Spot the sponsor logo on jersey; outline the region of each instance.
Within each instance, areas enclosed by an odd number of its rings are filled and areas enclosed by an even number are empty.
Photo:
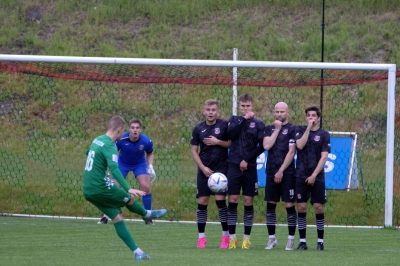
[[[314,139],[314,141],[319,141],[320,140],[320,136],[315,136]]]
[[[255,122],[251,122],[249,125],[250,128],[254,128],[255,126]]]
[[[143,144],[142,146],[141,144],[139,147],[139,150],[143,150],[144,148]]]
[[[112,161],[117,162],[118,162],[118,156],[114,154],[112,156]]]
[[[284,135],[288,134],[288,129],[284,129],[282,132],[283,136]]]
[[[126,202],[130,201],[129,200],[129,198],[128,197],[124,197],[123,201]]]
[[[297,194],[297,198],[300,199],[301,199],[301,194]]]
[[[207,129],[205,129],[200,132],[204,133]]]
[[[93,143],[101,147],[105,145],[104,144],[103,142],[96,139],[95,140],[94,138]]]
[[[215,128],[214,131],[215,134],[219,134],[220,132],[220,128]]]

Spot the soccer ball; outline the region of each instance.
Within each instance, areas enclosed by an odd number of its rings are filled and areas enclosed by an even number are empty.
[[[212,192],[216,193],[221,192],[225,192],[227,188],[228,181],[226,176],[224,174],[220,173],[214,173],[209,177],[208,182],[208,186]]]

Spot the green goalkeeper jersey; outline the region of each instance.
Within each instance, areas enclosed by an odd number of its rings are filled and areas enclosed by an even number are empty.
[[[87,159],[84,172],[83,191],[84,194],[99,194],[115,185],[113,181],[109,177],[109,170],[113,176],[127,192],[130,188],[130,187],[123,177],[118,167],[118,151],[116,146],[109,136],[105,135],[95,138],[87,151]]]

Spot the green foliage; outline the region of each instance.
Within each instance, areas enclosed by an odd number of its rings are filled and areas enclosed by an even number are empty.
[[[154,186],[156,205],[166,204],[175,210],[173,219],[194,219],[191,207],[196,205],[193,185],[196,169],[188,147],[192,127],[203,118],[199,108],[206,98],[215,97],[222,101],[221,114],[227,119],[232,110],[230,88],[220,86],[147,85],[84,81],[75,81],[31,75],[16,75],[0,74],[1,102],[13,101],[12,110],[1,116],[7,128],[12,128],[17,136],[3,130],[0,135],[6,142],[1,144],[2,159],[0,177],[0,188],[8,193],[1,197],[3,211],[17,213],[37,213],[37,206],[48,215],[55,211],[59,214],[68,215],[98,216],[97,210],[85,204],[81,194],[81,173],[85,150],[93,137],[104,131],[104,122],[112,115],[119,114],[126,118],[139,117],[145,121],[145,133],[152,137],[157,153],[159,184]],[[180,0],[162,0],[52,1],[5,0],[0,2],[0,53],[83,56],[205,59],[232,59],[232,48],[238,47],[240,60],[297,61],[319,61],[321,57],[321,6],[312,1],[282,0],[261,1],[215,0],[188,1]],[[382,171],[376,169],[384,169],[385,149],[381,144],[386,132],[386,96],[377,84],[358,89],[353,86],[336,87],[326,91],[325,121],[332,121],[326,127],[353,130],[357,128],[364,134],[362,139],[365,177],[372,183],[372,191],[345,193],[329,193],[331,200],[327,207],[331,212],[343,209],[341,224],[348,223],[383,224],[382,207],[384,203],[384,184]],[[347,62],[400,63],[400,29],[397,24],[400,7],[387,1],[327,1],[325,23],[325,62]],[[246,87],[239,89],[239,93],[245,91],[255,95],[257,113],[263,114],[264,121],[271,121],[270,110],[277,99],[274,95],[281,95],[289,105],[299,107],[291,112],[291,122],[304,123],[304,115],[301,108],[319,100],[318,88],[291,89]],[[110,75],[136,76],[143,68],[133,67],[90,65],[89,69]],[[42,19],[39,24],[26,21],[26,15],[32,7],[41,7]],[[55,66],[60,73],[73,75],[78,66],[71,64],[60,64]],[[264,201],[260,195],[255,204],[259,211],[257,221],[263,221]],[[364,207],[370,215],[364,215],[364,210],[342,205],[355,197],[354,205]],[[177,68],[168,76],[181,77],[184,70]],[[291,75],[301,80],[309,77],[293,71]],[[169,194],[178,193],[179,197],[164,196],[166,190]],[[17,202],[26,197],[29,204]],[[341,207],[335,206],[337,198]],[[264,75],[255,71],[254,76]]]
[[[233,47],[239,48],[239,60],[296,61],[321,61],[321,42],[322,1],[271,0],[267,1],[257,0],[240,1],[214,0],[186,1],[182,0],[150,1],[144,0],[70,1],[6,0],[0,2],[0,15],[2,22],[0,26],[0,53],[83,56],[154,58],[215,59],[231,59]],[[400,29],[397,24],[400,7],[396,1],[352,1],[338,0],[333,2],[327,1],[325,7],[325,42],[324,61],[329,62],[399,63]],[[34,7],[42,9],[40,24],[26,19],[28,12]]]

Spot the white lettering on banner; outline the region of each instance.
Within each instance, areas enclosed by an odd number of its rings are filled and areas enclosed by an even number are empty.
[[[257,162],[256,160],[257,166],[257,170],[264,168],[265,169],[266,158],[265,153],[260,154],[257,158]]]
[[[331,161],[327,160],[325,164],[324,171],[327,172],[331,172],[334,168],[334,163]],[[335,154],[329,153],[328,155],[328,159],[335,160],[336,160],[336,156]]]

